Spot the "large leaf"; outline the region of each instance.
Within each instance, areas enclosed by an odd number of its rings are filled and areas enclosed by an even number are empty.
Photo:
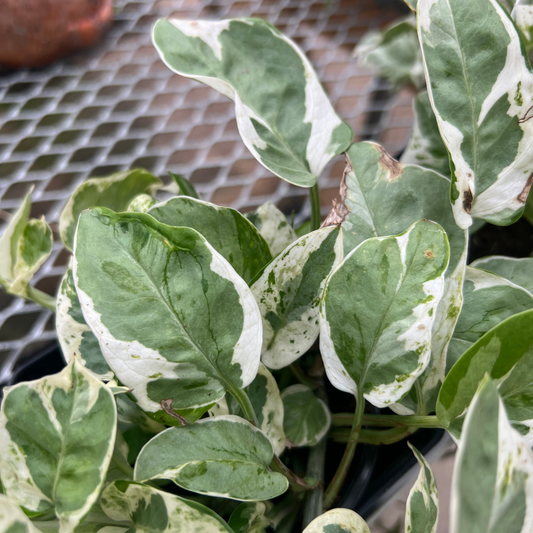
[[[270,441],[262,432],[240,417],[228,415],[214,418],[203,419],[191,425],[166,430],[155,437],[144,447],[139,456],[135,468],[135,479],[141,481],[152,479],[170,479],[183,488],[194,492],[247,501],[266,500],[276,497],[287,490],[288,484],[286,476],[270,471],[268,466],[273,458],[273,450]]]
[[[170,226],[180,226],[192,228],[202,234],[212,247],[226,259],[240,276],[249,284],[260,271],[272,258],[270,250],[266,242],[251,222],[234,209],[219,206],[189,197],[181,196],[156,205],[148,211],[158,221]]]
[[[222,398],[228,387],[245,387],[256,377],[262,339],[260,314],[250,290],[225,259],[194,229],[165,226],[146,214],[129,213],[117,214],[102,208],[94,208],[80,215],[75,250],[74,279],[85,319],[97,337],[106,360],[120,382],[129,388],[141,408],[155,417],[176,424],[164,411],[161,400],[173,399],[173,409],[193,409],[210,406]]]
[[[384,407],[396,402],[407,392],[429,363],[431,344],[431,334],[438,304],[443,294],[444,276],[449,260],[449,246],[444,230],[435,223],[422,220],[410,227],[408,231],[398,236],[368,239],[349,254],[344,261],[331,275],[326,285],[322,307],[320,346],[326,372],[333,385],[339,389],[356,395],[361,394],[375,406]]]
[[[439,500],[435,478],[431,469],[424,457],[415,447],[408,443],[416,458],[420,466],[420,472],[414,485],[410,490],[406,505],[405,533],[436,533],[438,524],[439,506]]]
[[[495,381],[507,409],[510,420],[521,433],[527,436],[528,442],[533,443],[533,309],[511,317],[496,326],[470,347],[451,369],[441,388],[437,405],[437,415],[440,422],[450,429],[457,438],[460,434],[462,421],[465,413],[486,373]]]
[[[369,528],[363,518],[353,511],[348,509],[333,509],[316,518],[306,527],[303,533],[371,533]]]
[[[0,415],[0,475],[6,493],[10,499],[37,515],[53,508],[60,521],[61,531],[67,533],[73,530],[95,502],[102,487],[113,450],[116,427],[116,414],[115,403],[111,391],[74,359],[62,372],[33,382],[23,383],[4,389],[4,398]]]
[[[270,502],[243,502],[232,513],[228,523],[234,533],[264,533],[266,528],[271,525],[271,519],[267,517],[267,513],[270,508],[266,505]]]
[[[79,215],[83,210],[96,206],[106,207],[118,211],[125,211],[133,199],[142,193],[151,193],[162,186],[162,182],[146,170],[142,169],[135,169],[114,174],[104,178],[90,178],[76,189],[63,210],[60,217],[59,228],[61,239],[67,248],[72,249],[74,245],[74,236]]]
[[[529,292],[499,276],[467,266],[463,294],[464,303],[448,349],[447,366],[448,371],[466,350],[492,328],[511,316],[533,308],[533,297]]]
[[[434,171],[449,178],[450,176],[450,168],[448,152],[442,140],[435,115],[432,109],[428,94],[425,91],[418,94],[413,101],[413,107],[415,118],[411,137],[407,146],[400,160],[404,164],[419,165],[423,167]]]
[[[466,418],[463,441],[459,447],[453,479],[450,533],[525,533],[533,530],[533,454],[519,434],[511,428],[494,382],[486,380],[474,400]]]
[[[286,435],[292,445],[297,446],[313,446],[319,442],[326,434],[329,429],[331,422],[331,415],[328,408],[324,402],[315,396],[313,392],[308,386],[297,384],[289,387],[284,390],[281,396],[283,402],[284,416],[283,422]]]
[[[508,14],[497,0],[420,0],[418,7],[418,26],[425,61],[427,85],[442,136],[453,161],[452,171],[451,200],[457,223],[463,228],[469,228],[473,216],[498,225],[509,225],[521,216],[533,178],[533,123],[528,117],[532,100],[533,80],[528,60],[516,29]]]
[[[215,513],[207,507],[201,504],[149,486],[133,482],[119,480],[108,485],[104,491],[100,500],[102,508],[109,517],[118,522],[128,521],[132,527],[131,531],[150,533],[187,533],[194,532],[217,533],[233,533],[232,529]]]
[[[198,80],[212,87],[234,101],[238,128],[244,143],[258,161],[275,174],[289,182],[299,186],[310,187],[315,184],[324,166],[335,156],[347,149],[352,139],[352,131],[335,113],[310,63],[296,45],[265,20],[244,18],[218,21],[158,20],[153,31],[153,41],[162,59],[169,68],[178,74]]]
[[[308,351],[317,339],[319,332],[319,304],[327,276],[342,261],[342,231],[336,226],[330,226],[315,231],[299,239],[273,260],[251,288],[258,304],[262,316],[263,330],[262,360],[268,368],[278,369],[287,366]]]
[[[0,493],[0,533],[39,533],[39,531],[21,509],[6,496]]]
[[[525,289],[533,294],[533,257],[519,259],[510,257],[500,256],[490,256],[474,261],[471,265],[472,267],[494,273]]]
[[[345,255],[368,238],[379,236],[396,235],[405,231],[420,218],[435,221],[443,227],[449,240],[450,250],[450,261],[446,272],[443,297],[437,308],[432,333],[430,363],[420,380],[426,412],[431,412],[434,408],[439,387],[445,376],[446,353],[462,304],[462,292],[468,236],[466,232],[456,225],[448,198],[449,180],[434,172],[415,166],[401,164],[394,160],[378,145],[370,143],[353,144],[348,151],[349,165],[346,169],[344,195],[347,211],[343,225]],[[409,413],[416,409],[416,399],[410,399]]]

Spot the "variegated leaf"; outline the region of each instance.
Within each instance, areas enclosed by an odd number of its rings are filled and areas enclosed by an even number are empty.
[[[438,224],[423,220],[412,225],[403,235],[368,239],[351,252],[329,278],[324,292],[321,321],[320,347],[327,375],[334,386],[357,396],[359,392],[376,407],[385,407],[400,400],[428,365],[430,357],[432,329],[438,304],[443,294],[445,273],[449,260],[449,247],[446,233]]]
[[[342,261],[343,247],[341,229],[336,226],[329,226],[315,231],[299,239],[280,254],[266,267],[261,276],[252,286],[252,290],[262,315],[263,331],[262,360],[268,368],[278,369],[289,365],[309,350],[319,335],[319,304],[327,276]]]
[[[353,511],[348,509],[333,509],[321,515],[312,521],[305,529],[302,533],[371,533],[369,527],[362,517]]]
[[[169,68],[178,74],[198,80],[212,87],[234,101],[238,128],[245,145],[257,160],[273,173],[295,185],[306,187],[314,185],[323,168],[332,158],[346,150],[352,139],[352,131],[335,113],[310,63],[297,46],[266,21],[258,19],[243,18],[217,21],[159,20],[153,29],[153,41],[162,59]]]
[[[213,511],[200,503],[177,496],[140,483],[119,480],[108,485],[104,491],[100,500],[104,512],[112,519],[118,522],[130,522],[132,529],[128,530],[149,533],[189,533],[193,532],[212,533],[234,533],[228,525]]]
[[[435,221],[443,227],[449,240],[450,250],[450,260],[445,276],[444,294],[437,308],[432,330],[430,363],[420,380],[425,406],[417,408],[427,412],[433,411],[439,388],[445,376],[446,353],[462,304],[462,290],[466,260],[468,233],[456,225],[451,207],[447,197],[450,184],[449,180],[435,172],[418,167],[399,163],[392,158],[378,145],[371,143],[359,143],[351,146],[348,152],[349,165],[345,174],[345,188],[340,188],[347,210],[342,226],[343,230],[345,255],[366,239],[377,236],[396,235],[405,231],[420,218]],[[417,410],[416,399],[410,397],[403,400],[407,405],[395,406],[395,410],[404,414]]]
[[[127,207],[126,211],[131,212],[137,212],[144,213],[148,212],[150,208],[157,204],[157,200],[150,195],[144,193],[137,196],[131,201]]]
[[[203,419],[191,425],[166,430],[155,437],[144,447],[139,456],[135,468],[135,480],[142,481],[153,479],[170,479],[180,486],[193,492],[246,501],[268,500],[285,492],[288,487],[287,478],[281,474],[270,471],[268,466],[273,458],[273,450],[269,439],[258,429],[240,417],[228,415],[219,417]]]
[[[521,33],[522,38],[528,51],[530,50],[533,44],[533,2],[530,0],[517,0],[509,11],[512,13],[512,17],[517,27]]]
[[[234,510],[228,522],[229,526],[234,533],[264,533],[267,527],[271,525],[271,521],[266,514],[269,509],[272,505],[270,502],[243,502]]]
[[[20,507],[10,500],[7,496],[0,494],[0,533],[40,533],[38,529],[33,524]]]
[[[506,415],[506,411],[498,395],[496,385],[490,378],[483,383],[466,417],[463,440],[459,447],[452,484],[450,533],[525,533],[533,530],[533,454],[519,434],[510,425]]]
[[[171,172],[169,172],[172,179],[171,183],[161,189],[171,192],[176,195],[192,197],[193,198],[200,199],[200,196],[191,182],[182,176]]]
[[[60,521],[62,533],[71,533],[96,500],[102,487],[113,450],[116,428],[116,414],[115,403],[111,391],[74,359],[61,373],[4,389],[5,394],[0,415],[0,476],[6,493],[10,499],[36,514],[53,509]]]
[[[267,202],[258,208],[253,212],[245,216],[251,221],[261,234],[268,244],[273,256],[276,256],[298,238],[296,233],[283,213],[271,202]]]
[[[128,460],[130,453],[129,447],[121,432],[117,428],[114,447],[111,462],[107,471],[105,482],[106,485],[116,480],[133,480],[133,470]]]
[[[437,404],[437,418],[455,437],[459,438],[464,415],[471,403],[478,387],[487,372],[495,381],[512,423],[527,439],[528,443],[533,444],[533,310],[529,310],[506,319],[484,335],[464,353],[450,371],[441,388]]]
[[[105,178],[92,178],[87,180],[76,189],[68,201],[60,216],[59,229],[61,238],[64,244],[68,249],[72,249],[74,244],[74,236],[79,215],[83,210],[96,206],[106,207],[118,211],[125,211],[134,198],[143,193],[152,193],[162,186],[162,182],[146,170],[140,169],[135,169],[117,173]]]
[[[490,272],[491,272],[508,280],[512,283],[521,287],[533,294],[533,257],[523,258],[519,259],[510,257],[500,256],[490,256],[474,261],[470,266]]]
[[[463,353],[487,332],[507,318],[513,315],[533,308],[533,296],[529,292],[499,276],[467,266],[463,291],[464,303],[448,349],[447,362],[447,371],[451,368]]]
[[[272,257],[269,247],[254,225],[235,209],[223,207],[186,196],[180,196],[154,206],[148,213],[158,221],[169,226],[180,226],[193,228],[206,238],[211,246],[226,259],[240,276],[249,284],[267,263],[271,261]]]
[[[195,230],[182,227],[171,227],[160,223],[147,214],[131,213],[116,214],[104,208],[94,208],[81,214],[78,226],[73,269],[75,283],[85,319],[98,339],[103,354],[119,381],[129,388],[141,408],[155,418],[174,425],[178,422],[166,413],[161,401],[171,399],[175,410],[208,408],[223,397],[227,388],[248,386],[256,376],[262,339],[260,314],[250,290],[225,259]]]
[[[428,91],[441,133],[452,160],[451,201],[457,223],[461,228],[468,228],[472,223],[472,216],[499,225],[509,225],[521,216],[533,178],[533,123],[529,118],[533,89],[533,78],[530,65],[516,29],[508,14],[497,0],[420,0],[418,6],[418,27],[424,58]]]
[[[283,402],[284,416],[283,424],[286,436],[292,445],[297,446],[314,446],[324,437],[329,429],[331,422],[331,415],[327,406],[321,399],[317,398],[311,389],[305,385],[297,384],[284,389],[281,396]]]
[[[435,478],[431,469],[424,457],[417,449],[408,442],[408,445],[413,452],[420,466],[420,471],[417,479],[414,485],[410,490],[406,506],[405,533],[436,533],[438,524],[439,506],[439,500]]]
[[[413,128],[410,140],[400,160],[404,164],[419,165],[423,167],[434,171],[448,178],[450,177],[450,168],[448,152],[442,140],[438,127],[435,115],[432,109],[428,94],[425,91],[418,94],[413,101],[414,121]]]

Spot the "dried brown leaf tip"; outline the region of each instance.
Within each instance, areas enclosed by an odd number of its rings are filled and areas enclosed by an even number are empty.
[[[353,170],[350,162],[347,156],[345,156],[345,165],[339,191],[340,196],[340,200],[333,199],[332,204],[332,209],[320,227],[326,227],[334,225],[339,225],[342,223],[349,212],[345,204],[347,190],[346,181],[346,175]]]
[[[524,188],[520,194],[517,198],[519,202],[525,204],[527,200],[530,190],[533,184],[533,174],[532,172],[528,179]]]
[[[392,182],[397,178],[403,173],[404,167],[401,163],[388,154],[381,145],[376,145],[381,154],[380,159],[380,163],[383,168],[389,173],[389,177],[387,179],[388,182]]]
[[[172,407],[173,399],[171,398],[169,399],[163,399],[160,401],[160,405],[164,412],[181,423],[182,426],[188,425],[187,420],[182,416],[175,412]]]
[[[472,191],[469,189],[463,192],[463,209],[466,213],[470,214],[473,201],[473,196]]]

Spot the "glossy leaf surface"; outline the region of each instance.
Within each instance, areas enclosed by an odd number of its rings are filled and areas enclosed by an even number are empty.
[[[494,273],[525,289],[533,294],[533,257],[517,259],[517,258],[501,256],[490,256],[474,261],[471,265],[472,267]]]
[[[332,509],[313,520],[305,529],[303,533],[371,533],[369,528],[363,518],[353,511],[348,509]]]
[[[263,533],[267,527],[271,525],[271,520],[265,515],[269,509],[267,506],[267,502],[242,502],[233,512],[228,523],[234,533]]]

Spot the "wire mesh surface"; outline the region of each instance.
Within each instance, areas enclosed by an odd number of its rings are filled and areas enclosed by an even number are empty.
[[[150,41],[151,26],[160,17],[219,19],[240,16],[254,16],[269,20],[298,43],[308,55],[341,117],[353,128],[356,140],[377,139],[394,155],[406,145],[412,118],[410,93],[403,92],[391,98],[388,88],[367,70],[359,69],[351,56],[355,44],[368,29],[382,27],[403,12],[398,0],[263,0],[251,1],[159,0],[119,1],[113,27],[98,47],[70,57],[44,69],[0,73],[0,214],[5,219],[19,206],[30,185],[34,185],[32,216],[45,215],[56,237],[53,254],[35,278],[35,287],[54,295],[69,258],[57,236],[57,223],[62,207],[73,190],[88,177],[104,176],[128,168],[143,167],[164,178],[167,169],[190,178],[205,200],[249,211],[271,199],[288,215],[294,212],[297,223],[310,214],[307,190],[294,187],[273,176],[252,157],[240,139],[235,121],[233,103],[206,86],[171,73],[159,59]],[[9,378],[14,366],[55,339],[53,314],[38,306],[10,296],[0,289],[0,383]],[[320,179],[322,209],[325,214],[337,192],[344,164],[340,156],[327,167]]]

